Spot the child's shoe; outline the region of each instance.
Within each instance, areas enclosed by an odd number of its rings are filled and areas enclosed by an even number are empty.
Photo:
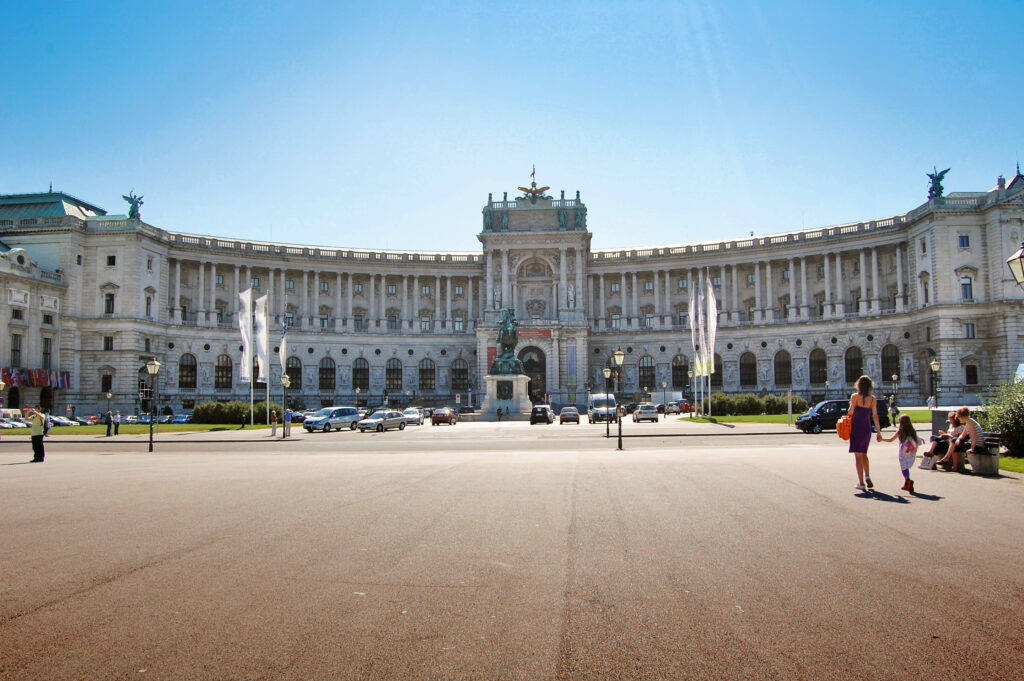
[[[901,490],[908,491],[911,489],[911,485],[912,485],[910,478],[906,479],[904,484],[901,488]]]
[[[914,494],[914,484],[912,480],[908,478],[907,483],[908,487],[907,489],[908,493],[913,494]]]

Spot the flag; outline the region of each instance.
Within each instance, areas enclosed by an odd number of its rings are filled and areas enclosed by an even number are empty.
[[[697,319],[697,297],[695,291],[696,287],[690,289],[689,312],[689,320],[691,331],[691,346],[693,351],[694,361],[693,371],[695,375],[699,375],[698,371],[699,361],[698,350],[702,341],[698,338]]]
[[[267,382],[268,368],[268,340],[267,309],[268,295],[266,294],[255,301],[255,309],[253,323],[253,339],[258,366],[257,382]]]
[[[239,376],[239,382],[252,382],[252,323],[251,300],[251,288],[246,291],[239,293],[240,305],[238,315],[238,324],[242,338],[242,355],[240,363]]]
[[[279,348],[279,361],[281,366],[282,374],[286,373],[286,367],[287,351],[286,347],[287,343],[286,338],[287,328],[287,324],[283,325],[281,340]]]
[[[531,175],[531,179],[535,179],[535,165],[533,165]]]
[[[707,339],[704,312],[704,288],[702,275],[698,274],[698,280],[696,288],[695,295],[697,338],[698,348],[696,352],[695,362],[696,364],[695,375],[700,376],[707,376],[707,349],[706,345]]]
[[[707,366],[706,376],[714,373],[714,352],[718,322],[718,309],[712,279],[708,275],[707,282],[707,325],[706,342],[704,343]]]

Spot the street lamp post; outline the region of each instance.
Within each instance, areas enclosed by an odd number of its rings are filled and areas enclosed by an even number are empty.
[[[937,357],[932,359],[929,365],[932,375],[932,389],[935,406],[938,406],[938,386],[937,381],[939,372],[941,368],[941,363]]]
[[[109,414],[110,410],[110,404],[112,397],[112,392],[107,392],[105,395],[107,402],[107,411]]]
[[[616,367],[616,382],[618,391],[621,392],[621,369],[625,356],[620,346],[613,355],[614,360]],[[618,423],[618,450],[622,451],[622,416],[619,412],[618,405],[616,405],[616,412]]]
[[[898,385],[899,375],[894,372],[891,377],[893,384],[893,398],[895,401],[898,390]]]
[[[825,387],[825,399],[828,400],[830,383],[828,379],[826,379],[824,383]]]
[[[663,391],[663,399],[662,403],[663,407],[663,417],[667,420],[667,401],[666,396],[667,382],[662,380],[661,386]]]
[[[691,395],[695,400],[694,387],[692,381],[694,372],[692,368],[687,368],[688,385],[691,389]],[[690,407],[689,416],[692,419],[695,408],[693,403],[690,403]]]
[[[158,384],[158,373],[162,364],[154,357],[147,362],[145,366],[151,382],[151,406],[149,424],[149,451],[151,454],[154,450],[154,422],[156,418],[156,392]]]
[[[282,372],[281,379],[282,388],[283,410],[282,417],[283,421],[282,432],[282,438],[286,438],[288,435],[288,430],[290,426],[290,416],[287,420],[283,418],[288,411],[287,400],[287,388],[290,387],[290,376],[286,373]]]
[[[609,383],[612,371],[609,367],[605,367],[602,372],[605,379],[605,384],[606,392],[605,396],[607,404],[609,389]],[[606,438],[610,437],[610,419],[606,417]],[[616,406],[616,417],[617,415],[617,404]]]

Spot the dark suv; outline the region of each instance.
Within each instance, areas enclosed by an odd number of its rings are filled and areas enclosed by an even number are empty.
[[[806,433],[818,433],[828,429],[835,429],[837,421],[846,414],[849,404],[849,400],[827,400],[818,403],[799,416],[796,420],[795,425]],[[879,423],[883,429],[891,425],[889,406],[886,398],[876,398]]]
[[[530,420],[531,425],[538,423],[549,424],[553,423],[554,419],[554,413],[552,408],[547,405],[537,405],[532,408]]]

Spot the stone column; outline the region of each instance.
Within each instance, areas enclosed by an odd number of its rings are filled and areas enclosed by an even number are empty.
[[[880,301],[881,297],[879,289],[879,279],[878,254],[877,247],[872,247],[871,251],[872,265],[872,285],[871,312],[877,314],[880,312]]]
[[[771,260],[765,262],[765,269],[767,313],[767,321],[774,321],[774,301],[775,303],[772,269]]]
[[[209,310],[211,326],[216,326],[218,323],[216,313],[216,291],[217,287],[216,283],[217,269],[217,263],[211,263],[210,288],[210,294],[207,309]]]
[[[760,261],[755,261],[754,265],[755,283],[755,309],[754,314],[755,320],[751,321],[761,322],[765,319],[763,301],[761,287]]]
[[[346,292],[345,325],[346,329],[353,330],[353,275],[351,271],[348,272],[346,272]]]
[[[474,292],[474,287],[473,276],[467,277],[466,302],[466,308],[465,329],[469,329],[474,318],[473,302]]]
[[[494,278],[493,275],[493,253],[488,251],[486,255],[485,288],[486,286],[485,299],[485,305],[484,310],[494,310],[493,295]]]
[[[334,329],[339,332],[343,330],[343,323],[344,313],[342,305],[342,272],[336,272],[335,279],[335,301],[334,312],[335,316]]]
[[[411,317],[408,307],[408,275],[402,275],[401,278],[402,294],[401,309],[399,323],[399,327],[403,330],[410,327],[407,322]]]
[[[632,325],[632,328],[638,328],[639,326],[640,311],[638,297],[638,275],[636,271],[632,271],[632,299],[631,312],[635,320],[637,320],[636,324]]]
[[[842,267],[841,252],[835,252],[835,281],[836,285],[835,298],[835,316],[840,317],[845,316],[845,306],[843,285],[842,272]]]
[[[796,304],[796,266],[795,258],[789,258],[789,308],[787,311],[787,318],[792,321],[796,319],[798,308]]]
[[[564,246],[559,249],[559,292],[557,300],[558,304],[554,311],[554,319],[559,317],[559,310],[569,307],[567,295],[568,281],[567,277],[568,273],[567,250]]]
[[[370,329],[376,329],[377,325],[375,322],[378,318],[378,309],[376,284],[378,275],[375,273],[369,274],[369,289],[367,297],[367,321]]]
[[[202,261],[198,261],[198,277],[196,294],[194,300],[197,316],[197,326],[207,326],[206,304],[205,293],[205,275],[206,263]]]
[[[607,311],[605,293],[606,286],[603,272],[599,276],[599,307],[595,316],[601,320],[599,323],[599,328],[604,328],[607,323]]]
[[[287,296],[288,294],[285,283],[286,279],[286,272],[284,268],[279,269],[279,275],[278,279],[279,283],[278,287],[280,291],[280,300],[278,306],[278,311],[283,325],[287,311]]]
[[[315,270],[313,273],[313,287],[311,305],[310,316],[314,319],[311,323],[313,329],[319,329],[319,296],[320,292],[319,281],[319,271]]]
[[[180,259],[176,259],[174,269],[174,277],[172,289],[171,310],[170,318],[172,322],[181,322],[180,307],[180,273],[181,263]],[[237,273],[237,265],[236,270]]]
[[[412,313],[413,327],[414,333],[420,333],[419,318],[420,313],[419,308],[419,296],[420,294],[419,275],[413,275],[413,308]]]
[[[904,311],[904,299],[905,291],[904,286],[903,263],[903,248],[902,244],[898,244],[896,254],[897,278],[897,283],[896,312],[900,312]]]
[[[434,291],[433,289],[434,304],[433,327],[436,332],[440,328],[441,320],[440,299],[441,295],[440,284],[441,279],[439,275],[434,275]]]
[[[657,328],[660,328],[661,312],[662,314],[659,284],[660,279],[659,274],[659,270],[656,269],[652,271],[653,281],[654,305],[654,312]]]
[[[578,246],[575,250],[576,264],[576,289],[575,309],[582,309],[583,305],[584,287],[582,250]]]
[[[672,304],[672,300],[671,283],[672,279],[671,274],[671,269],[665,270],[664,285],[664,299],[663,306],[664,310],[663,314],[669,317],[670,319],[668,326],[670,329],[674,324],[674,310]]]
[[[731,316],[731,323],[738,323],[740,311],[738,279],[738,268],[735,264],[731,266],[732,284],[732,294],[733,300]]]
[[[556,330],[552,332],[551,373],[550,387],[548,390],[549,395],[557,397],[561,395],[560,374],[560,365],[559,332]]]
[[[452,283],[453,279],[450,275],[444,277],[445,289],[445,319],[449,328],[451,327],[452,313]]]
[[[868,310],[867,283],[866,261],[864,248],[858,249],[860,276],[860,299],[858,307],[858,315],[865,315]]]
[[[502,270],[501,299],[499,305],[499,309],[507,306],[507,302],[511,300],[510,291],[508,250],[504,248],[501,252],[502,258]]]
[[[302,329],[309,329],[309,315],[308,272],[303,269],[302,277],[301,306],[297,321],[297,326]]]
[[[236,315],[239,308],[239,299],[240,289],[239,285],[240,275],[240,268],[237,264],[233,266],[233,292],[231,302],[228,308],[230,311],[234,311]],[[235,326],[237,326],[237,316],[233,316],[233,321],[236,322]]]
[[[720,290],[717,298],[720,312],[720,320],[727,324],[729,319],[729,305],[727,285],[726,266],[724,265],[719,268],[720,276]]]
[[[830,265],[831,259],[828,253],[823,256],[823,269],[825,289],[825,295],[823,315],[826,320],[833,316],[833,300],[831,284],[831,269]]]
[[[801,319],[805,320],[809,319],[809,305],[808,296],[807,273],[806,255],[800,258],[801,276],[801,296],[800,315]]]

